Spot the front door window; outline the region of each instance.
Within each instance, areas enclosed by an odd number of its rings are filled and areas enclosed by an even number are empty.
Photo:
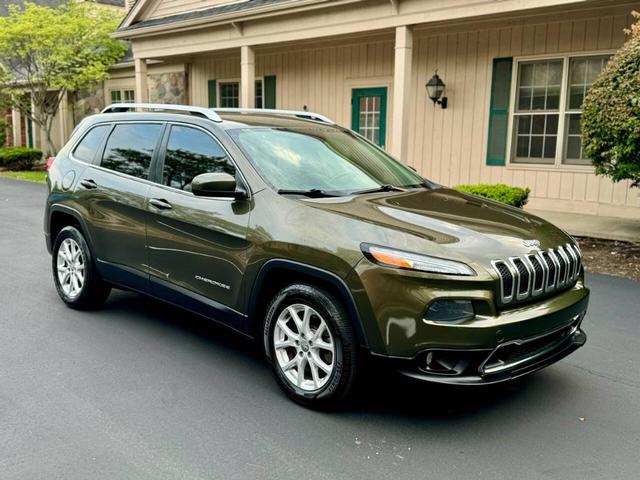
[[[385,87],[372,88],[354,89],[352,95],[352,129],[380,147],[384,147],[386,134],[386,112],[387,90],[386,86]]]

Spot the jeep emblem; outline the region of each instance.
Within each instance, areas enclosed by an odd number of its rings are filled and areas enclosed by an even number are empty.
[[[540,241],[535,239],[531,239],[529,240],[523,240],[523,244],[525,247],[532,248],[539,248],[540,246]]]

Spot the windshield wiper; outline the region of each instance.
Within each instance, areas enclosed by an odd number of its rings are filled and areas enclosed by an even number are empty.
[[[364,194],[373,193],[384,192],[397,191],[401,192],[406,191],[399,187],[389,184],[384,184],[378,187],[370,189],[351,192],[352,195]]]
[[[314,198],[335,197],[339,195],[330,193],[324,190],[318,189],[299,190],[291,189],[281,189],[276,192],[279,194],[286,194],[308,196],[306,197]]]

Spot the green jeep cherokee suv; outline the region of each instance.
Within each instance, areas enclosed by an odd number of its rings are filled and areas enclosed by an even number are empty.
[[[209,109],[176,105],[116,104],[82,122],[50,167],[45,218],[46,245],[52,254],[53,279],[61,299],[72,308],[92,308],[104,303],[112,286],[143,293],[220,322],[263,344],[279,384],[293,400],[312,407],[336,404],[349,393],[367,355],[384,358],[405,375],[429,381],[453,384],[486,384],[513,379],[551,364],[586,343],[580,325],[588,304],[580,251],[573,239],[556,227],[528,213],[433,184],[358,135],[314,113],[269,110]]]

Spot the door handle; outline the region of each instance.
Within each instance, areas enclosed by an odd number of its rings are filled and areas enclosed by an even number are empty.
[[[96,189],[98,186],[96,182],[94,180],[90,179],[84,179],[80,181],[80,183],[84,188],[89,189]]]
[[[150,204],[159,209],[164,209],[162,210],[170,209],[173,207],[172,206],[167,200],[155,198],[151,198],[149,201]]]

